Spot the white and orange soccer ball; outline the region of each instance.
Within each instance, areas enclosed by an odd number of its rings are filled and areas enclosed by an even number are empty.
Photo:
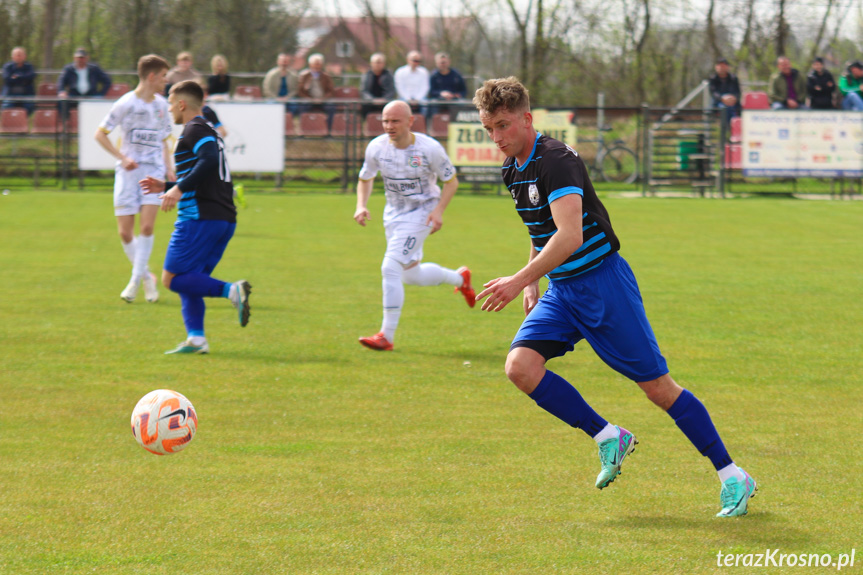
[[[166,455],[176,453],[184,449],[193,439],[197,430],[198,420],[196,412],[190,401],[180,393],[170,390],[154,390],[143,397],[134,408],[131,418],[132,433],[139,445],[150,452],[159,455]]]

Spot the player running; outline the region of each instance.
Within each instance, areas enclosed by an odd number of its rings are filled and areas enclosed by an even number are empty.
[[[240,325],[246,327],[250,314],[249,296],[252,286],[245,280],[227,283],[211,277],[233,235],[236,225],[236,209],[234,205],[231,175],[225,158],[223,141],[212,125],[201,116],[204,94],[199,84],[191,80],[172,85],[169,95],[170,112],[176,124],[186,124],[174,154],[179,177],[178,182],[165,182],[149,175],[139,183],[147,194],[161,193],[161,209],[166,212],[178,207],[178,215],[167,251],[162,276],[162,284],[180,295],[187,339],[165,354],[205,354],[210,351],[204,330],[205,297],[227,297],[238,311]]]
[[[634,451],[637,441],[633,433],[606,421],[594,411],[570,383],[545,368],[546,361],[572,350],[577,342],[584,338],[610,367],[636,382],[650,400],[667,412],[695,447],[713,463],[722,484],[720,517],[745,515],[757,488],[754,479],[732,461],[702,402],[672,379],[648,321],[636,280],[627,262],[618,253],[620,246],[607,212],[595,193],[582,159],[571,147],[537,132],[533,126],[527,89],[514,77],[486,81],[473,98],[488,135],[507,156],[501,173],[532,239],[528,264],[514,275],[488,281],[476,300],[487,298],[481,309],[498,312],[522,292],[526,318],[511,344],[505,367],[508,378],[545,410],[574,427],[580,428],[598,443],[601,468],[595,484],[601,490],[615,480],[626,457]],[[539,298],[539,279],[546,274],[550,281],[546,292]]]
[[[455,170],[442,146],[435,140],[423,134],[411,132],[413,118],[409,105],[402,101],[394,101],[384,107],[382,117],[385,133],[372,140],[367,147],[357,187],[357,207],[353,217],[363,227],[370,218],[367,202],[372,192],[374,179],[380,170],[383,178],[386,202],[383,218],[387,241],[387,248],[382,262],[383,316],[381,331],[373,336],[358,338],[361,344],[371,349],[384,351],[393,349],[395,335],[404,301],[404,284],[430,286],[448,283],[461,293],[470,307],[475,306],[475,293],[471,285],[471,272],[467,267],[451,270],[434,263],[421,263],[426,236],[441,229],[443,222],[442,215],[459,186]],[[437,184],[437,177],[444,182],[442,191]]]
[[[158,198],[145,195],[137,182],[150,173],[158,178],[175,179],[170,160],[169,138],[172,134],[167,102],[163,96],[169,64],[159,56],[151,54],[140,58],[138,62],[139,82],[135,90],[124,95],[113,104],[108,115],[101,123],[95,135],[96,141],[109,153],[116,158],[114,194],[114,208],[124,252],[132,264],[132,275],[120,297],[128,303],[133,303],[143,280],[146,301],[153,303],[159,298],[155,275],[150,272],[148,265],[154,242],[153,231],[159,204]],[[107,136],[117,127],[121,127],[122,139],[119,151]],[[139,236],[134,236],[135,214],[139,214]]]

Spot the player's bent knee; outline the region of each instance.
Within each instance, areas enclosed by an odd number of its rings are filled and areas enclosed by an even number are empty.
[[[544,375],[546,370],[544,358],[538,353],[533,350],[526,348],[516,348],[508,354],[505,366],[505,372],[508,378],[522,391],[528,394],[534,391]]]
[[[388,257],[385,257],[382,262],[381,269],[382,276],[387,277],[394,277],[400,279],[402,278],[403,268],[400,263]]]
[[[648,399],[656,405],[666,411],[670,408],[681,394],[683,390],[671,377],[668,373],[659,378],[646,382],[642,382],[638,383],[639,387],[644,391]]]
[[[164,287],[171,290],[171,285],[172,281],[175,276],[176,275],[163,269],[161,280]]]

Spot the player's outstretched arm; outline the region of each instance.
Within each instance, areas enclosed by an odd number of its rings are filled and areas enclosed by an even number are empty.
[[[484,290],[477,295],[477,302],[487,297],[480,309],[487,311],[500,311],[528,286],[537,283],[541,277],[547,274],[563,263],[567,258],[582,245],[582,206],[581,195],[569,194],[554,201],[551,205],[552,215],[558,230],[541,252],[532,258],[526,266],[513,276],[494,279],[484,285]]]
[[[355,213],[353,217],[357,223],[364,227],[366,226],[366,222],[370,220],[370,213],[366,206],[373,189],[373,180],[365,180],[359,179],[357,186],[357,204]]]
[[[146,176],[145,178],[139,181],[139,184],[144,193],[144,194],[161,193],[165,190],[165,186],[166,182],[157,178],[150,176]]]
[[[432,228],[432,234],[441,229],[443,223],[442,216],[446,208],[455,194],[458,187],[458,178],[455,176],[444,184],[441,191],[441,197],[439,203],[430,214],[425,224]]]

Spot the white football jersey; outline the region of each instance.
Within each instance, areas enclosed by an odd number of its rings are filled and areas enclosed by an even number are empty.
[[[386,199],[386,206],[383,217],[384,223],[395,221],[407,221],[425,224],[428,215],[437,206],[440,196],[440,189],[437,184],[438,177],[445,183],[456,176],[456,171],[441,144],[427,135],[416,133],[412,144],[405,149],[398,149],[390,140],[388,135],[384,134],[373,139],[366,149],[365,160],[359,175],[359,179],[368,180],[373,179],[379,171],[382,174]]]
[[[125,94],[114,103],[108,115],[98,127],[109,134],[117,127],[121,128],[121,142],[119,149],[122,154],[131,158],[140,164],[144,163],[164,167],[163,141],[172,134],[172,125],[167,100],[162,96],[157,94],[152,102],[145,102],[132,91]]]

